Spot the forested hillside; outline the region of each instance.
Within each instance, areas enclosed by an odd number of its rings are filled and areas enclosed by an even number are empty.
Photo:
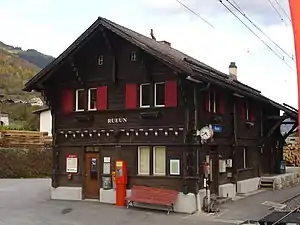
[[[30,93],[22,91],[25,83],[40,70],[53,60],[55,58],[43,54],[37,51],[32,49],[24,51],[20,48],[11,46],[0,42],[0,89],[1,103],[0,107],[1,112],[5,112],[9,113],[10,120],[11,124],[16,125],[25,129],[36,129],[37,119],[31,112],[37,108],[28,104],[20,103],[14,103],[17,101],[27,101],[34,97],[40,97],[38,93]]]

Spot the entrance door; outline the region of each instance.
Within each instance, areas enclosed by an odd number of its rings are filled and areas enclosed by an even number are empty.
[[[85,155],[85,171],[84,190],[84,197],[86,198],[99,199],[100,182],[99,167],[99,153],[91,152],[86,152]]]

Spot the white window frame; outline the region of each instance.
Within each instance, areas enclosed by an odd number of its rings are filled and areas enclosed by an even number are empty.
[[[136,51],[135,53],[135,51],[131,51],[130,54],[130,60],[133,61],[137,61]]]
[[[104,63],[104,56],[102,55],[101,54],[98,58],[98,65],[103,65]]]
[[[150,87],[150,83],[143,83],[145,84],[140,84],[140,108],[150,108],[150,102],[149,105],[142,105],[142,101],[143,91],[142,86],[144,86],[149,85]],[[150,94],[149,92],[148,94]]]
[[[209,91],[209,112],[211,112],[211,105],[212,103],[213,105],[213,110],[212,112],[215,113],[217,112],[216,103],[216,91]],[[213,99],[210,98],[213,97]]]
[[[96,108],[92,109],[91,106],[90,102],[91,104],[90,99],[91,101],[91,90],[97,90],[97,88],[89,88],[88,91],[88,109],[89,111],[93,111],[97,110],[97,105]]]
[[[79,98],[78,100],[79,95],[78,97],[80,91],[84,91],[84,89],[76,89],[75,94],[75,111],[80,112],[78,111],[83,111],[86,109],[80,109],[78,108],[79,104],[78,105],[79,101],[78,103]]]
[[[154,146],[153,149],[153,175],[160,176],[165,176],[166,174],[166,146]],[[155,168],[155,160],[156,148],[164,148],[165,152],[164,157],[164,173],[156,173]]]
[[[247,155],[246,157],[247,152],[247,148],[245,146],[243,149],[243,168],[246,169],[247,167]]]
[[[156,86],[159,84],[164,84],[165,86],[165,82],[158,82],[154,84],[154,106],[157,107],[165,107],[165,104],[161,105],[157,105],[156,102],[156,98],[157,94],[156,89],[157,91]]]
[[[151,147],[149,146],[138,146],[138,161],[137,159],[138,163],[138,175],[150,175],[150,159]],[[140,152],[141,148],[145,148],[145,147],[149,148],[149,152],[148,163],[149,168],[148,169],[149,173],[141,173],[140,168],[140,164],[141,166],[140,161]]]

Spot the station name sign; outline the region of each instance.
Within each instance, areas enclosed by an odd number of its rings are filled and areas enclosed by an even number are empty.
[[[107,121],[108,124],[114,124],[123,123],[127,123],[128,121],[129,120],[125,117],[121,117],[117,118],[108,118]]]

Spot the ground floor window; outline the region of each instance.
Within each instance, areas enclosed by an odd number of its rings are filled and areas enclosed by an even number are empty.
[[[154,147],[146,146],[142,146],[138,147],[138,174],[141,175],[162,175],[160,176],[166,175],[166,147],[162,146],[152,146]],[[151,153],[152,150],[152,155]]]
[[[247,147],[244,147],[243,152],[243,168],[245,169],[249,167],[248,162],[248,151]]]

